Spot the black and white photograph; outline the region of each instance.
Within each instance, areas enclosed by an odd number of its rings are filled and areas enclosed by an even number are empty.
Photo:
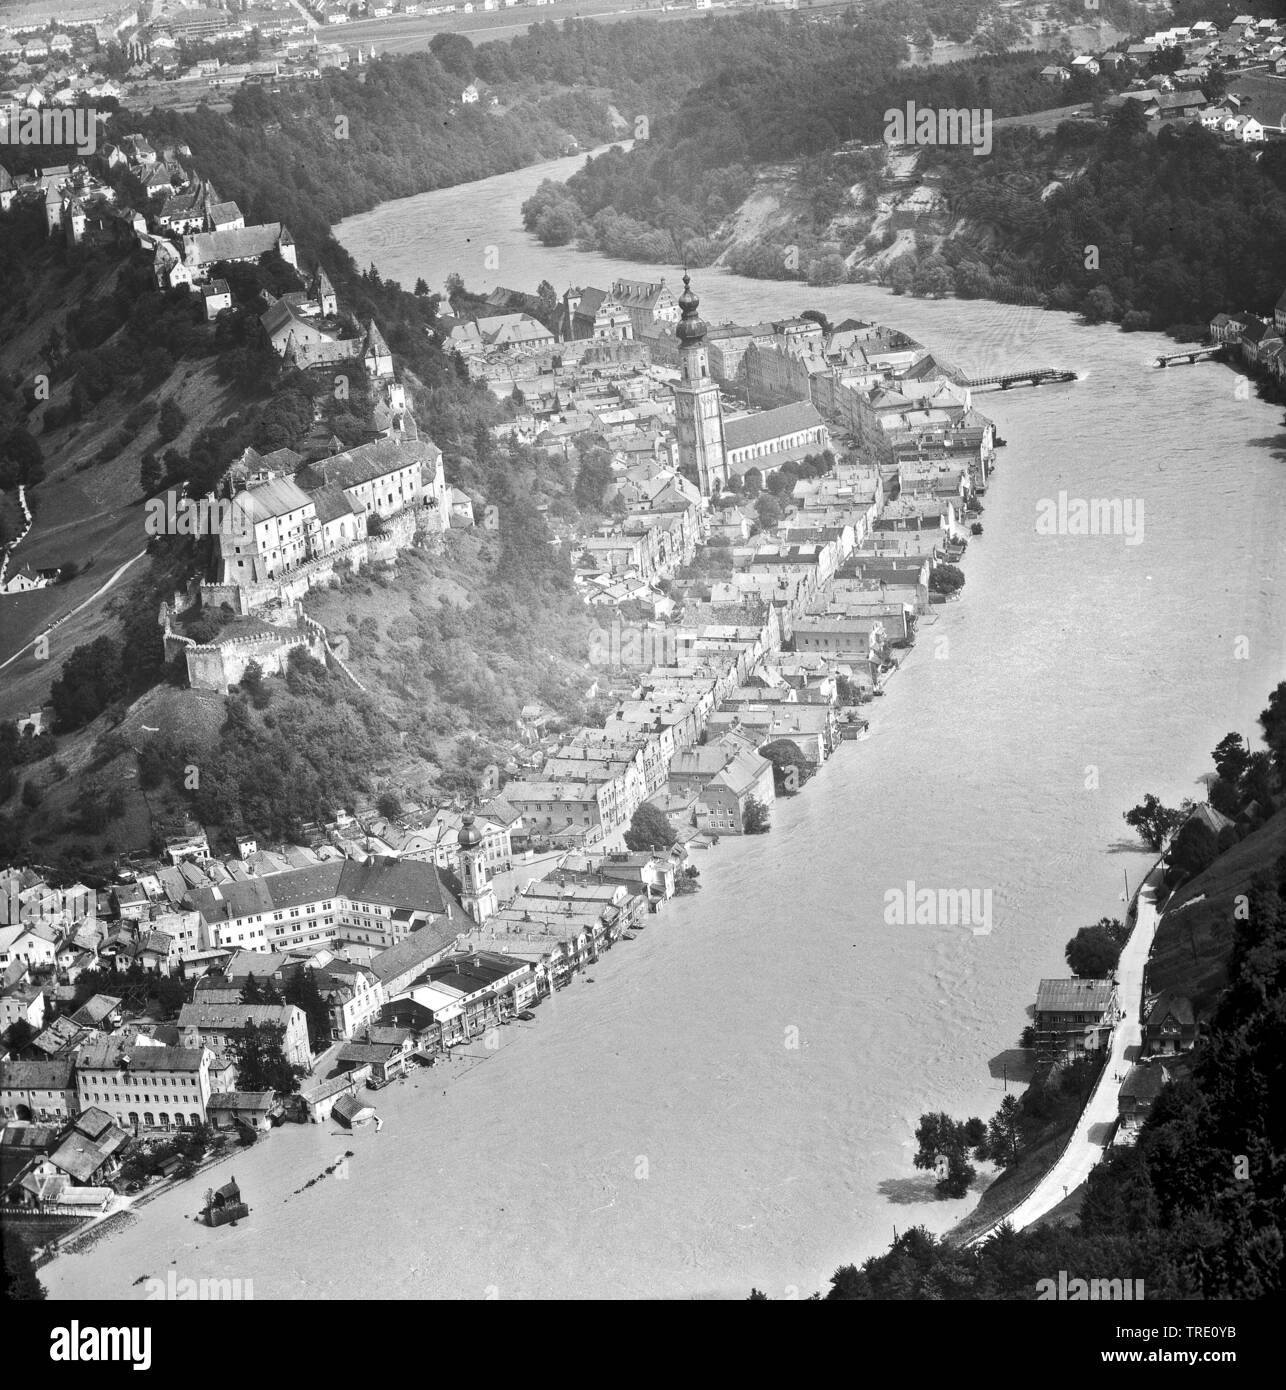
[[[356,1338],[375,1374],[392,1303],[914,1302],[857,1324],[874,1346],[963,1351],[1015,1301],[1111,1305],[1048,1314],[1068,1368],[1248,1361],[1253,1317],[1286,1287],[1286,0],[0,0],[0,1229],[5,1299],[33,1306],[0,1337],[6,1364],[110,1363],[172,1377],[244,1340],[248,1370],[325,1372],[324,1340]],[[274,1336],[290,1303],[302,1361]]]

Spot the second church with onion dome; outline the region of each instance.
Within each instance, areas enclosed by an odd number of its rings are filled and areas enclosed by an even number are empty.
[[[472,814],[464,814],[458,837],[462,905],[475,923],[480,925],[498,911],[497,897],[490,878],[483,849],[483,837]]]
[[[729,470],[725,432],[719,388],[710,373],[707,347],[705,343],[706,325],[698,315],[699,299],[691,290],[689,276],[685,273],[683,280],[684,289],[678,301],[682,316],[675,330],[678,337],[681,379],[674,387],[677,445],[680,471],[695,480],[704,498],[717,493],[728,480]]]

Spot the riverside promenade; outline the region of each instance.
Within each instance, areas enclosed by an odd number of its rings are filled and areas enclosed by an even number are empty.
[[[1051,1211],[1085,1180],[1107,1150],[1118,1115],[1119,1093],[1122,1082],[1141,1054],[1142,1041],[1141,1006],[1144,974],[1159,918],[1155,900],[1165,866],[1159,860],[1143,882],[1136,897],[1136,922],[1117,965],[1118,1002],[1123,1012],[1112,1032],[1104,1067],[1073,1132],[1057,1162],[1018,1206],[966,1243],[972,1245],[982,1242],[1004,1223],[1020,1231]]]

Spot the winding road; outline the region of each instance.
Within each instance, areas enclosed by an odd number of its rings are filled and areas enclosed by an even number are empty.
[[[145,548],[119,566],[105,582],[88,597],[48,625],[44,630],[0,663],[0,671],[23,655],[61,624],[82,611],[111,589],[127,570],[148,553]]]
[[[970,1246],[988,1238],[1002,1222],[1019,1231],[1048,1213],[1085,1180],[1107,1150],[1118,1115],[1119,1087],[1142,1052],[1141,1008],[1144,973],[1159,918],[1155,897],[1164,866],[1158,861],[1137,893],[1137,922],[1120,956],[1116,973],[1119,1006],[1122,1012],[1113,1030],[1104,1067],[1067,1145],[1054,1166],[1021,1203],[996,1223],[967,1242]]]

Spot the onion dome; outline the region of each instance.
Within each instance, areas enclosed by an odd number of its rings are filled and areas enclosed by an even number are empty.
[[[681,344],[693,345],[701,342],[706,332],[706,324],[698,317],[699,298],[690,290],[690,277],[685,273],[683,277],[684,290],[678,300],[682,315],[681,319],[676,329],[676,334]]]
[[[462,849],[474,849],[481,845],[483,837],[476,825],[472,814],[465,814],[462,820],[462,826],[458,836],[458,843]]]

